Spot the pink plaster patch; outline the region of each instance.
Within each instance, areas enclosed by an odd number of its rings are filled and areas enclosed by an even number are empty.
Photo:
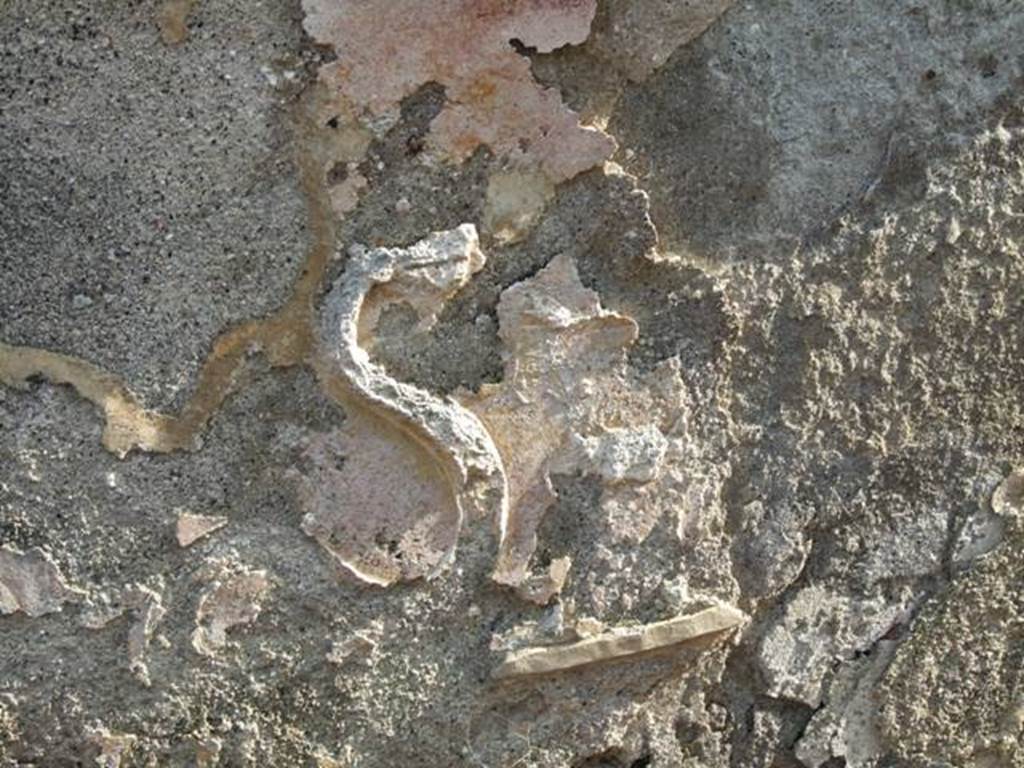
[[[457,514],[450,487],[439,471],[435,460],[420,446],[379,418],[350,407],[348,423],[339,431],[314,437],[305,453],[313,468],[303,476],[303,492],[307,511],[302,526],[304,531],[315,538],[339,564],[361,580],[382,586],[429,575],[443,565],[448,553],[453,550],[458,532]]]
[[[514,51],[513,39],[545,53],[567,44],[581,44],[588,36],[597,0],[304,0],[305,27],[313,38],[336,49],[338,61],[321,68],[320,80],[373,117],[395,112],[400,101],[428,82],[437,82],[446,89],[447,103],[433,123],[428,146],[439,156],[460,163],[484,144],[497,155],[508,159],[514,167],[541,171],[555,184],[601,163],[614,152],[614,140],[600,130],[580,125],[578,116],[564,105],[558,92],[541,87],[532,77],[529,60]]]

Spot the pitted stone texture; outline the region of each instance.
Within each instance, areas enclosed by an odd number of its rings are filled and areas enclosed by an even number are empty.
[[[187,397],[212,340],[228,326],[266,314],[284,302],[309,248],[306,209],[288,143],[292,132],[286,111],[292,88],[304,78],[300,27],[281,5],[236,2],[198,3],[189,21],[190,36],[174,48],[160,41],[157,3],[119,4],[101,11],[89,4],[5,2],[0,23],[0,98],[5,106],[0,123],[0,306],[0,342],[38,346],[82,358],[122,378],[148,408],[177,408]],[[283,75],[275,88],[265,72]]]
[[[626,150],[617,157],[651,195],[652,214],[667,249],[718,265],[770,259],[782,265],[799,244],[817,241],[840,215],[879,196],[889,200],[920,191],[927,183],[923,169],[939,146],[957,145],[958,134],[974,132],[979,117],[1019,91],[1023,68],[1019,41],[1024,37],[1024,11],[1017,4],[991,0],[969,4],[930,0],[896,8],[884,0],[844,3],[799,0],[783,3],[737,2],[716,25],[672,58],[639,87],[627,89],[615,107],[607,129]]]
[[[1024,635],[1024,472],[1012,472],[993,495],[993,506],[1005,519],[1008,531],[1006,542],[952,582],[949,591],[923,610],[908,639],[900,646],[878,692],[881,703],[881,727],[887,747],[914,767],[938,763],[1014,768],[1024,767],[1024,673],[1021,661]]]

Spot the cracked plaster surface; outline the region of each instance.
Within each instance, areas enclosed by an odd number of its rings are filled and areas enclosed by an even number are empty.
[[[901,15],[871,2],[860,7],[552,0],[430,3],[309,0],[292,15],[234,23],[232,3],[155,3],[141,28],[131,8],[109,21],[68,10],[69,65],[125,49],[124,28],[151,58],[238,56],[244,42],[302,25],[320,46],[270,59],[239,85],[249,101],[272,100],[286,113],[311,241],[298,271],[273,270],[293,290],[213,337],[192,389],[170,406],[135,393],[139,359],[130,353],[123,371],[93,349],[27,347],[22,308],[1,348],[0,599],[5,682],[0,684],[0,762],[194,765],[759,766],[1019,765],[1023,756],[1016,618],[1020,440],[1020,111],[1014,34],[1023,16],[998,4],[923,3]],[[891,133],[861,195],[825,218],[820,205],[774,221],[757,199],[761,189],[789,201],[821,180],[809,165],[835,161],[820,121],[878,138],[856,115],[892,98],[870,84],[909,74],[926,52],[963,52],[893,89],[917,121]],[[805,221],[798,248],[743,260],[753,226],[791,233]],[[817,66],[841,49],[853,68],[828,84],[837,109],[821,110]],[[909,43],[901,72],[875,47],[879,23]],[[690,643],[693,617],[728,617],[712,643]],[[13,4],[10,19],[50,24],[50,7]],[[673,215],[666,193],[698,184],[705,194]],[[26,56],[28,37],[8,34],[0,54]],[[921,133],[937,113],[958,136]],[[865,152],[856,144],[825,201]],[[499,650],[513,679],[491,686]],[[90,295],[74,293],[74,311],[97,312]],[[757,110],[751,91],[778,108]]]

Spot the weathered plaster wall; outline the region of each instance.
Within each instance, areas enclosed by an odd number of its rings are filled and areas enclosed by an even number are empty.
[[[0,720],[0,765],[423,767],[1019,768],[1024,765],[1022,546],[1024,483],[1024,5],[1014,0],[875,2],[680,0],[190,0],[98,2],[0,0]]]

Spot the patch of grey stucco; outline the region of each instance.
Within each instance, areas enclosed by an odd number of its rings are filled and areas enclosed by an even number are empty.
[[[652,214],[668,247],[714,263],[738,259],[775,261],[824,228],[840,213],[870,196],[882,176],[897,166],[920,168],[937,149],[974,130],[1001,96],[1018,91],[1024,73],[1019,41],[1024,34],[1024,20],[1014,3],[937,0],[896,7],[884,2],[790,2],[738,3],[700,39],[678,54],[645,84],[627,87],[612,116],[609,129],[623,143],[623,161],[652,197]]]
[[[370,531],[368,546],[400,560],[419,532],[388,527],[375,493],[411,490],[422,478],[390,472],[388,434],[430,455],[432,438],[398,423],[349,444],[343,436],[378,417],[333,384],[317,357],[264,356],[249,348],[191,452],[110,454],[101,446],[102,412],[70,389],[30,375],[26,389],[0,389],[0,765],[392,766],[690,768],[997,768],[1022,766],[1019,551],[1024,431],[1024,11],[1017,2],[738,2],[644,79],[640,51],[623,70],[594,42],[540,54],[516,40],[536,78],[618,141],[614,162],[558,184],[534,225],[509,242],[485,231],[488,181],[509,159],[482,145],[462,164],[431,158],[426,136],[448,98],[439,85],[415,83],[396,114],[375,123],[361,162],[320,168],[328,186],[358,175],[367,182],[335,229],[317,227],[300,157],[310,137],[344,132],[344,109],[322,111],[314,128],[298,123],[319,64],[338,56],[303,37],[301,3],[192,3],[183,43],[167,46],[156,27],[162,3],[0,2],[0,342],[61,350],[123,378],[147,405],[174,411],[188,394],[217,334],[286,302],[316,239],[327,240],[325,277],[310,290],[315,318],[331,284],[345,285],[349,245],[409,247],[433,231],[475,225],[487,263],[438,308],[433,327],[385,284],[380,320],[360,336],[388,386],[447,407],[501,390],[504,421],[479,416],[512,478],[537,470],[541,511],[529,567],[535,576],[568,559],[568,576],[533,603],[491,580],[502,531],[496,519],[464,520],[453,562],[436,576],[383,588],[360,582],[335,556],[340,542],[307,534],[310,487]],[[651,624],[727,604],[745,619],[720,637],[547,675],[492,679],[508,654],[600,638],[649,637]],[[185,514],[227,523],[184,547],[175,536]],[[355,496],[333,498],[327,479],[355,466],[369,469]],[[529,463],[578,411],[598,423],[592,435],[573,422],[542,467]],[[622,434],[650,436],[658,456],[632,455]],[[573,453],[606,443],[615,472]],[[612,34],[609,3],[595,7],[596,37]],[[517,412],[541,391],[545,411]],[[306,2],[336,12],[343,0]]]
[[[150,407],[178,407],[187,395],[215,336],[231,325],[269,312],[284,302],[309,248],[308,220],[292,153],[288,105],[305,79],[305,56],[296,9],[278,3],[200,3],[194,12],[187,43],[173,48],[160,42],[156,3],[7,2],[0,9],[0,54],[3,70],[0,154],[0,313],[5,343],[40,346],[82,357],[120,374]]]

